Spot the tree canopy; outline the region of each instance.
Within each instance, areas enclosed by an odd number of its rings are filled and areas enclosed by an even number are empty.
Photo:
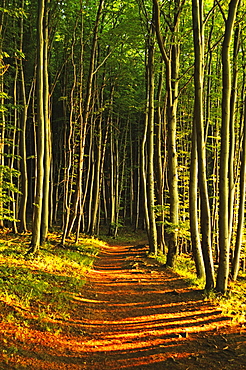
[[[196,264],[198,277],[206,276],[206,287],[226,291],[231,268],[232,278],[236,279],[240,265],[245,257],[244,245],[245,171],[246,146],[245,133],[245,0],[213,0],[204,2],[200,0],[122,0],[69,0],[65,1],[51,0],[3,0],[0,9],[0,127],[0,227],[11,227],[15,233],[32,229],[32,239],[29,252],[36,253],[47,237],[49,228],[57,226],[62,230],[61,242],[64,247],[70,234],[88,233],[94,235],[106,228],[111,236],[116,237],[122,225],[145,229],[148,235],[150,252],[156,254],[160,251],[167,255],[167,266],[174,267],[178,253],[190,253]]]

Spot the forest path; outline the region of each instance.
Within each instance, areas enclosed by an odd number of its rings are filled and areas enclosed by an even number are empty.
[[[0,359],[0,370],[147,370],[202,370],[239,370],[246,369],[246,327],[231,324],[231,319],[222,315],[221,310],[210,302],[205,300],[202,292],[188,286],[184,279],[169,269],[166,269],[155,260],[146,256],[147,247],[128,245],[105,245],[97,257],[93,269],[87,272],[87,281],[79,294],[71,294],[72,299],[69,315],[53,318],[51,322],[53,330],[42,330],[34,325],[19,326],[7,321],[1,322],[2,345],[6,344],[6,350]]]
[[[88,275],[88,282],[81,297],[77,298],[76,310],[73,315],[73,322],[75,326],[83,330],[83,337],[77,337],[76,345],[79,352],[73,359],[75,368],[67,365],[67,369],[77,369],[76,365],[80,364],[78,369],[99,370],[112,370],[125,369],[130,370],[187,369],[231,369],[235,370],[246,369],[246,330],[232,325],[230,318],[223,316],[220,309],[204,299],[202,292],[189,287],[181,277],[170,270],[166,269],[153,259],[146,258],[146,250],[144,246],[133,247],[112,245],[104,248],[98,256],[94,268]]]

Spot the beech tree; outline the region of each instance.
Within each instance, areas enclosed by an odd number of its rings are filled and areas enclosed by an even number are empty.
[[[195,53],[195,63],[194,80],[195,90],[194,109],[193,146],[193,150],[191,159],[192,163],[191,168],[193,172],[191,172],[192,180],[192,184],[195,188],[190,190],[191,192],[190,201],[193,206],[192,211],[197,213],[196,205],[192,202],[197,202],[197,196],[193,193],[196,188],[194,176],[196,175],[195,167],[196,151],[197,149],[198,171],[198,183],[200,192],[201,212],[201,224],[202,244],[203,258],[205,266],[206,276],[206,289],[212,289],[214,286],[214,275],[213,260],[211,242],[211,227],[210,210],[206,172],[206,165],[204,137],[204,130],[203,121],[204,117],[203,110],[203,89],[204,79],[203,75],[204,65],[204,47],[203,14],[203,0],[193,0],[192,4],[193,24],[194,49]],[[193,222],[191,231],[193,235],[193,245],[196,263],[198,271],[198,275],[202,275],[202,263],[199,247],[199,242],[195,217],[195,216],[192,212],[191,219]]]
[[[177,113],[178,101],[178,83],[180,48],[178,36],[180,15],[184,2],[179,0],[175,1],[173,14],[169,14],[173,18],[173,22],[169,25],[171,33],[171,44],[169,50],[167,50],[161,33],[160,14],[160,5],[158,0],[153,0],[155,12],[155,27],[157,39],[162,57],[165,64],[167,103],[166,107],[167,121],[167,139],[168,161],[169,198],[170,200],[170,224],[168,234],[169,234],[168,243],[167,266],[173,267],[175,263],[175,259],[177,254],[177,232],[179,220],[178,211],[179,206],[178,187],[178,176],[177,169],[178,165],[177,161],[176,140]]]
[[[220,161],[219,198],[219,249],[220,253],[219,260],[219,267],[217,276],[216,289],[221,292],[227,291],[229,272],[229,250],[230,248],[229,243],[228,208],[228,198],[229,194],[228,185],[228,172],[229,150],[229,137],[230,115],[231,84],[230,47],[233,31],[239,0],[230,0],[228,11],[228,16],[225,22],[225,33],[222,48],[222,63],[223,67],[222,80],[223,84],[222,107],[221,141]]]
[[[39,0],[38,3],[37,15],[38,13],[37,22],[37,122],[38,126],[37,137],[37,178],[33,208],[33,213],[32,236],[31,244],[29,252],[34,253],[38,252],[40,244],[41,219],[42,215],[43,193],[44,167],[44,163],[45,133],[45,124],[43,99],[44,93],[44,29],[45,7],[45,0]]]

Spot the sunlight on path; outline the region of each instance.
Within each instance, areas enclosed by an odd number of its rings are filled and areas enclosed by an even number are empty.
[[[112,369],[194,369],[207,368],[207,351],[210,356],[216,355],[219,348],[208,345],[207,338],[208,332],[213,339],[222,334],[223,328],[230,326],[231,322],[230,318],[224,317],[219,309],[204,299],[202,292],[188,287],[183,279],[171,271],[162,267],[154,260],[146,258],[146,248],[108,247],[98,257],[94,270],[90,272],[88,286],[85,296],[76,299],[78,309],[70,324],[82,327],[85,334],[85,339],[80,345],[84,355],[84,363],[81,369]],[[212,361],[209,369],[218,368],[221,360],[220,357],[215,366]],[[246,369],[246,363],[244,368],[238,365],[237,369]],[[231,369],[236,369],[232,365]]]
[[[38,329],[19,327],[17,332],[12,323],[1,323],[2,330],[14,344],[18,343],[20,347],[17,352],[13,344],[13,356],[0,364],[0,370],[121,370],[202,370],[246,370],[246,331],[244,327],[232,325],[230,318],[223,315],[220,309],[204,299],[203,292],[189,287],[181,277],[170,270],[166,269],[153,259],[146,257],[146,249],[143,245],[138,247],[120,246],[105,246],[97,257],[93,270],[87,273],[87,282],[79,295],[74,295],[69,316],[51,321],[60,329],[55,332],[42,331]]]

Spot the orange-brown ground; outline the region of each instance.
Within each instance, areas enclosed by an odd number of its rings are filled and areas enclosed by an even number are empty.
[[[223,316],[220,309],[204,299],[202,291],[190,289],[182,278],[168,269],[163,268],[154,260],[147,258],[145,247],[109,246],[104,248],[97,258],[94,269],[87,274],[88,281],[80,295],[74,298],[76,303],[69,318],[56,322],[63,330],[55,333],[43,332],[33,328],[17,328],[10,324],[2,322],[0,326],[0,343],[8,349],[8,356],[3,352],[0,359],[0,369],[61,370],[112,370],[125,369],[129,370],[162,369],[179,370],[198,369],[237,370],[246,369],[246,329],[241,325],[232,325],[230,318]],[[13,353],[9,356],[11,347]]]

